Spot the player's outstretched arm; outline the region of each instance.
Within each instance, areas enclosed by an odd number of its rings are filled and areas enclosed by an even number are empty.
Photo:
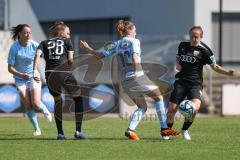
[[[217,64],[212,64],[211,67],[214,71],[218,72],[218,73],[230,76],[233,76],[235,71],[236,70],[230,69],[229,70],[224,68]]]
[[[81,48],[87,52],[91,54],[99,59],[105,58],[104,57],[103,53],[97,51],[93,49],[89,46],[87,42],[83,41],[80,41],[80,48]]]
[[[38,82],[40,82],[40,78],[37,73],[38,62],[42,53],[42,50],[38,49],[36,54],[34,58],[33,71],[33,79]]]

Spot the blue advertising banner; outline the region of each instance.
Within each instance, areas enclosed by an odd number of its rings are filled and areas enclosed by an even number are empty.
[[[17,109],[21,107],[20,97],[18,91],[14,86],[10,85],[4,85],[0,87],[0,110],[6,113],[8,113],[12,112]]]

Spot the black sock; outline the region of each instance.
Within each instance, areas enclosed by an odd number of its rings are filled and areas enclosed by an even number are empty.
[[[81,131],[83,116],[83,98],[81,97],[76,97],[75,99],[74,97],[75,107],[75,115],[76,127],[76,131],[82,132]]]
[[[54,112],[55,121],[58,133],[59,134],[64,134],[62,126],[62,102],[60,99],[59,101],[55,101],[55,105]]]
[[[194,122],[186,121],[185,121],[183,125],[182,130],[188,130],[188,129],[192,124]]]
[[[188,118],[185,118],[184,123],[183,125],[182,130],[188,130],[189,128],[192,124],[196,116],[196,111],[191,117],[187,119]]]
[[[167,123],[167,125],[170,129],[171,127],[172,129],[173,123]]]

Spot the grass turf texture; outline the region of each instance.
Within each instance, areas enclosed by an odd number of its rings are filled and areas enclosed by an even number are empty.
[[[174,159],[178,160],[183,159],[206,160],[239,159],[240,155],[240,117],[227,117],[223,118],[215,117],[209,118],[197,118],[190,130],[192,141],[184,141],[181,136],[168,141],[161,141],[157,121],[143,121],[139,126],[137,132],[141,140],[138,142],[134,142],[127,140],[124,136],[124,132],[128,124],[128,121],[116,118],[100,118],[84,122],[83,130],[88,139],[81,141],[73,139],[74,127],[74,122],[64,122],[64,131],[69,140],[65,141],[57,141],[55,123],[49,123],[42,118],[39,118],[41,130],[43,135],[39,137],[33,137],[32,134],[33,130],[27,118],[0,118],[0,160],[15,159],[21,160],[40,159],[47,159],[51,160],[70,159],[88,159],[135,160],[148,159],[146,160],[157,159]],[[180,129],[182,124],[182,120],[176,122],[175,128]]]

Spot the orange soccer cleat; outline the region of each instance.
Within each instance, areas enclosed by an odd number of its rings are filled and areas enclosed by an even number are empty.
[[[139,141],[140,140],[136,133],[133,131],[128,130],[125,132],[125,136],[129,138],[131,140],[135,141]]]

